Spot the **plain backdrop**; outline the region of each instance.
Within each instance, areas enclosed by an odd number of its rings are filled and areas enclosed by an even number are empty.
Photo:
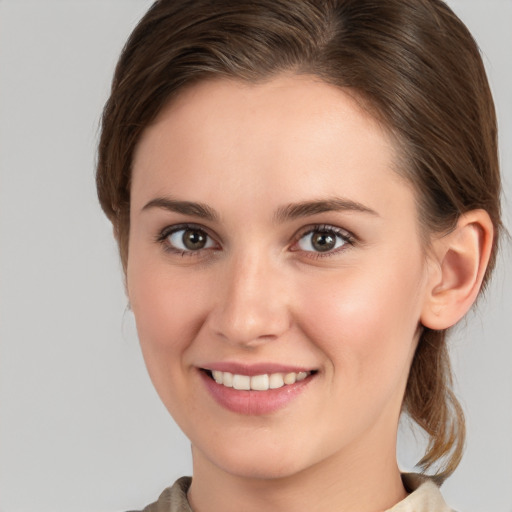
[[[155,499],[164,487],[191,470],[189,445],[160,403],[145,372],[131,315],[127,310],[120,268],[110,226],[101,213],[95,196],[94,167],[99,118],[117,57],[132,27],[149,6],[149,0],[0,0],[0,459],[0,512],[106,512],[139,508]],[[451,342],[458,390],[468,416],[468,449],[459,469],[443,488],[448,503],[462,512],[512,512],[512,244],[505,242],[493,284],[476,312],[454,334]],[[502,164],[506,197],[504,205],[507,227],[511,229],[512,171],[512,0],[460,0],[449,2],[473,32],[483,51],[499,114]],[[403,436],[398,459],[409,470],[420,452],[414,449],[411,436]]]

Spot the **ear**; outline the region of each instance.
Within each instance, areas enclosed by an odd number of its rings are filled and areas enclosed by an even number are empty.
[[[494,231],[492,222],[487,212],[479,209],[470,211],[460,217],[454,230],[448,234],[432,242],[432,254],[430,258],[427,293],[420,320],[423,326],[436,330],[446,329],[457,323],[467,312],[475,301],[481,286],[491,253]]]

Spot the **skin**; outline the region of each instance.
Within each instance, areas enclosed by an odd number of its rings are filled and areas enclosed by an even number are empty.
[[[421,243],[413,189],[396,172],[394,145],[385,130],[344,91],[312,78],[283,75],[255,86],[222,79],[201,83],[183,92],[144,133],[134,157],[127,285],[147,368],[162,401],[192,443],[194,476],[189,498],[195,511],[309,510],[374,511],[387,509],[405,497],[395,456],[397,425],[408,374],[434,278],[439,279],[441,266],[432,264]],[[268,415],[243,415],[227,410],[214,401],[205,387],[198,369],[216,361],[289,364],[318,371],[302,393],[282,409]],[[209,237],[205,250],[178,252],[161,231],[187,222],[200,226]],[[326,207],[326,211],[285,218],[276,214],[291,204],[335,199],[350,201],[371,211]],[[320,224],[351,233],[351,243],[336,237],[339,248],[323,254],[313,251],[309,231]],[[199,203],[216,212],[214,219],[162,207],[162,199]]]

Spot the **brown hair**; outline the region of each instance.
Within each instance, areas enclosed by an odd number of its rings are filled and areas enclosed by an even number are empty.
[[[496,122],[493,102],[478,47],[466,27],[442,0],[161,0],[153,5],[132,33],[120,57],[113,81],[111,95],[104,109],[97,172],[97,188],[101,205],[116,230],[123,265],[126,270],[128,250],[131,164],[135,147],[142,133],[167,103],[185,87],[213,76],[258,82],[285,71],[318,76],[328,83],[354,91],[395,136],[401,155],[399,172],[412,183],[416,192],[420,220],[426,233],[450,231],[460,215],[472,209],[483,208],[489,213],[497,234],[500,227],[500,181],[498,164]],[[452,473],[460,461],[465,437],[464,415],[452,389],[451,372],[444,331],[424,329],[411,368],[403,405],[404,411],[425,430],[430,439],[426,454],[418,464],[425,470],[433,467],[442,459],[444,463],[436,472],[441,479]],[[497,235],[484,285],[496,260]]]

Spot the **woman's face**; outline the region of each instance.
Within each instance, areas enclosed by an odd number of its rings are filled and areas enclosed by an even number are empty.
[[[238,475],[269,478],[290,475],[325,461],[370,460],[380,456],[394,457],[396,429],[408,373],[418,337],[420,319],[427,288],[427,266],[420,239],[413,190],[395,172],[394,146],[384,130],[344,91],[309,77],[281,76],[263,84],[250,85],[224,80],[205,82],[184,91],[144,133],[134,157],[127,285],[144,357],[153,382],[163,402],[193,444],[194,464],[203,464]]]

